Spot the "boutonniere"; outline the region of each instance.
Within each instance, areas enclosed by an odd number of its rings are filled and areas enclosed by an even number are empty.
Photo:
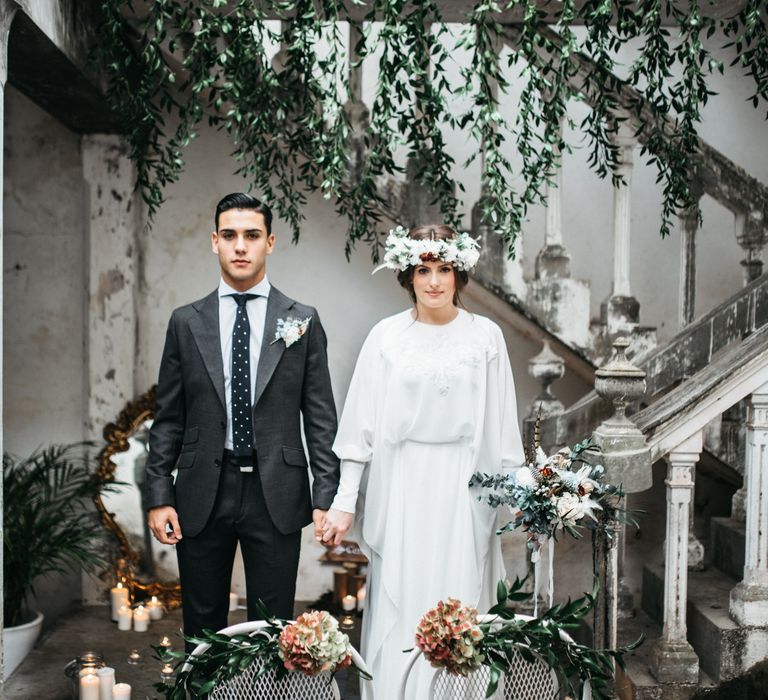
[[[287,348],[299,340],[305,333],[309,324],[311,317],[302,320],[297,318],[289,317],[285,319],[278,319],[277,324],[277,328],[274,339],[272,343],[283,340]]]

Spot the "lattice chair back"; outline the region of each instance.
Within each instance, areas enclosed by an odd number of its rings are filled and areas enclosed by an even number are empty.
[[[559,693],[559,684],[556,673],[541,658],[529,663],[516,649],[513,654],[512,672],[501,677],[496,692],[492,695],[492,700],[555,700]],[[485,700],[490,671],[486,666],[481,668],[465,677],[451,674],[442,669],[435,670],[430,684],[428,700]],[[408,678],[422,651],[415,649],[409,657],[400,685],[399,700],[405,700]],[[495,616],[479,615],[478,622],[489,622],[496,621],[500,625],[508,622]],[[517,615],[516,619],[531,620],[531,616]],[[561,632],[561,637],[566,641],[572,641],[568,635]]]
[[[340,700],[340,693],[337,683],[329,673],[316,676],[308,676],[299,672],[290,673],[279,681],[274,671],[268,672],[258,678],[259,665],[254,663],[237,676],[214,689],[209,697],[213,700]],[[251,621],[230,626],[218,632],[230,636],[238,634],[253,634],[268,626],[265,621]],[[353,665],[365,670],[365,665],[357,651],[352,649]],[[201,644],[193,651],[193,655],[200,655],[209,648],[209,644]],[[189,664],[184,664],[183,671],[189,670]]]

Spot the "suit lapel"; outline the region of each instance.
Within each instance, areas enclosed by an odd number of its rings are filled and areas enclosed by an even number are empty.
[[[221,344],[219,328],[219,308],[218,289],[196,304],[198,315],[193,317],[190,321],[190,328],[218,397],[225,408],[223,361],[221,351]]]
[[[255,393],[253,405],[255,407],[269,382],[285,349],[285,343],[281,339],[274,342],[278,319],[287,317],[294,303],[293,301],[281,293],[276,288],[271,287],[268,300],[263,337],[257,372]]]

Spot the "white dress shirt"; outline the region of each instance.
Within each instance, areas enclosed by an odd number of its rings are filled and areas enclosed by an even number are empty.
[[[223,364],[227,425],[225,449],[233,450],[232,431],[231,383],[232,365],[232,338],[237,308],[237,303],[231,295],[241,293],[231,287],[222,279],[218,287],[219,303],[219,329]],[[271,287],[266,276],[260,283],[242,293],[260,295],[256,298],[249,300],[246,305],[250,329],[250,363],[251,405],[255,395],[256,377],[264,330],[268,298]]]

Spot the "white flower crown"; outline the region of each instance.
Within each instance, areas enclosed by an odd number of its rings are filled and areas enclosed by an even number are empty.
[[[409,237],[408,232],[404,227],[398,226],[390,231],[385,243],[385,252],[382,264],[375,268],[372,274],[384,268],[403,271],[410,267],[419,265],[429,261],[442,261],[453,264],[455,268],[461,271],[469,271],[474,267],[479,258],[479,243],[466,232],[459,233],[454,238],[446,240],[436,240],[430,239],[416,240]]]

